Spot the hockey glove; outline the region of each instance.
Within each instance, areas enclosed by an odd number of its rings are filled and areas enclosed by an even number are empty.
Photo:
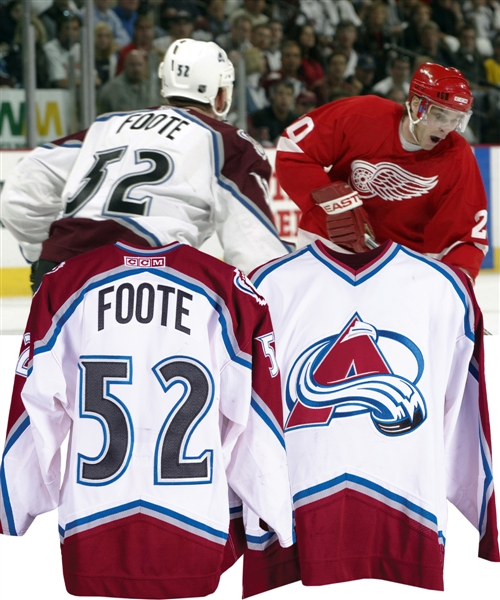
[[[378,246],[375,240],[372,228],[362,202],[357,193],[346,182],[333,182],[327,186],[314,190],[311,194],[316,203],[326,212],[326,227],[330,241],[343,248],[355,253],[365,252]]]

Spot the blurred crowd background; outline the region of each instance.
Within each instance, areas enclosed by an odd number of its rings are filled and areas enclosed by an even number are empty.
[[[354,95],[377,94],[402,104],[406,101],[412,72],[427,61],[458,68],[467,79],[474,95],[474,113],[465,136],[471,143],[500,143],[500,1],[494,0],[111,0],[38,0],[28,3],[18,0],[0,0],[0,87],[23,88],[25,62],[23,50],[23,11],[30,10],[35,35],[36,88],[79,88],[82,62],[81,28],[88,14],[93,14],[93,51],[96,115],[112,111],[141,109],[161,104],[158,67],[167,48],[175,39],[186,38],[215,42],[227,51],[236,68],[236,92],[228,120],[246,130],[264,145],[273,146],[284,128],[300,116],[323,104]]]

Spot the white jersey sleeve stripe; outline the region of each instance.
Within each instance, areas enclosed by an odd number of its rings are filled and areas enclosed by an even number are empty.
[[[60,147],[69,148],[79,148],[82,146],[82,142],[78,140],[71,140],[69,141],[62,143],[64,144],[59,145],[52,143],[47,143],[42,145],[41,147],[48,150],[57,149],[62,148]]]
[[[269,408],[254,391],[252,394],[251,406],[262,419],[276,437],[283,448],[285,448],[284,436],[280,426]]]
[[[5,474],[5,460],[9,451],[15,444],[30,425],[30,420],[25,411],[18,420],[8,438],[7,438],[0,469],[0,485],[2,490],[3,504],[1,511],[4,515],[0,514],[4,522],[4,516],[7,523],[7,529],[12,536],[17,536],[15,521]]]

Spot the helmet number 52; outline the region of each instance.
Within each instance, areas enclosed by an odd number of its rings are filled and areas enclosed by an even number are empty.
[[[189,65],[183,65],[179,64],[178,66],[177,64],[177,76],[184,77],[188,77],[190,68]]]

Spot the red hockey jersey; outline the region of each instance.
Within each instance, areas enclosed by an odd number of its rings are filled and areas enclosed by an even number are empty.
[[[36,515],[58,507],[63,566],[66,586],[70,594],[146,598],[200,597],[215,591],[221,572],[234,559],[224,555],[231,511],[237,516],[237,506],[228,499],[236,494],[276,531],[285,546],[292,544],[292,510],[283,436],[279,378],[271,342],[273,334],[267,305],[240,271],[188,246],[176,243],[153,251],[118,243],[71,259],[46,276],[33,300],[16,375],[0,481],[0,532],[11,536],[24,535]],[[61,485],[61,445],[70,432],[65,474]]]
[[[328,239],[324,212],[311,198],[310,191],[337,180],[348,181],[357,190],[364,204],[379,243],[389,239],[449,264],[464,268],[473,276],[477,275],[488,246],[486,226],[487,218],[487,199],[479,170],[469,144],[458,133],[452,132],[432,150],[406,151],[402,145],[399,131],[404,109],[392,102],[373,96],[363,96],[336,101],[312,111],[287,128],[279,142],[276,158],[276,169],[280,184],[303,212],[299,227],[310,234]]]

